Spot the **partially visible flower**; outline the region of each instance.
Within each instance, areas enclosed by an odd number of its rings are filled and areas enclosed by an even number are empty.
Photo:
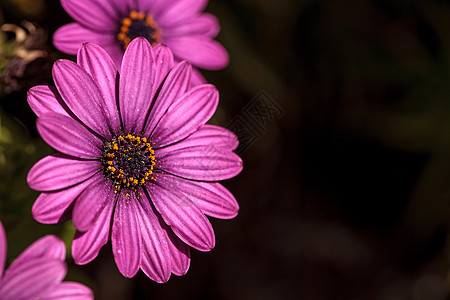
[[[43,237],[32,244],[16,259],[12,263],[6,271],[4,271],[6,260],[7,241],[4,229],[0,221],[0,299],[13,299],[17,300],[32,299],[74,299],[78,300],[93,299],[93,295],[91,290],[82,284],[74,282],[62,282],[67,272],[67,267],[64,261],[66,252],[64,243],[54,235],[48,235]]]
[[[14,24],[2,24],[0,32],[0,93],[9,93],[23,89],[27,89],[32,86],[49,78],[52,62],[52,58],[47,48],[47,34],[45,30],[37,27],[33,24],[25,21],[22,28]],[[14,32],[15,38],[9,42],[6,38],[6,32]]]
[[[118,67],[120,67],[123,54],[130,41],[139,36],[145,37],[152,45],[162,43],[168,46],[173,51],[176,61],[187,60],[197,67],[210,70],[221,69],[228,65],[229,57],[223,46],[213,39],[218,34],[220,27],[217,18],[210,14],[202,12],[209,0],[61,0],[62,5],[69,15],[78,22],[63,26],[55,32],[53,39],[56,48],[69,54],[76,54],[79,47],[83,42],[94,42],[103,47],[110,55]],[[193,85],[205,82],[200,72],[194,70]]]
[[[72,244],[72,253],[76,263],[85,264],[93,260],[111,235],[114,258],[120,272],[127,277],[133,277],[139,269],[156,282],[166,282],[171,274],[182,275],[187,272],[190,262],[190,246],[201,251],[210,251],[215,245],[214,231],[206,215],[226,219],[236,216],[239,208],[234,196],[218,182],[235,176],[242,170],[242,161],[233,151],[238,145],[237,137],[227,129],[205,124],[215,112],[218,102],[218,92],[214,86],[205,83],[190,89],[191,65],[185,61],[178,63],[174,68],[171,50],[161,44],[152,48],[146,39],[139,37],[131,42],[124,55],[120,75],[108,54],[99,46],[87,43],[78,50],[77,63],[61,59],[54,64],[53,73],[56,89],[45,86],[34,87],[29,92],[28,102],[37,115],[37,129],[46,142],[60,152],[46,157],[37,163],[28,173],[28,182],[31,188],[43,192],[35,202],[32,210],[35,220],[44,223],[55,223],[72,218],[77,231]]]

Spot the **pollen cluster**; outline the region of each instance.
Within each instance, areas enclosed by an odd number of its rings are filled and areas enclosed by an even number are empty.
[[[151,14],[147,14],[143,12],[131,11],[128,17],[126,17],[122,20],[122,24],[116,38],[122,43],[124,49],[126,49],[129,43],[135,38],[140,36],[144,37],[154,46],[162,41],[161,37],[162,29],[158,27],[158,25],[154,19]]]
[[[102,166],[105,177],[111,179],[115,187],[116,193],[120,192],[122,189],[133,190],[135,191],[138,187],[143,185],[150,180],[154,179],[153,175],[153,170],[155,163],[154,151],[151,146],[149,141],[144,137],[129,134],[115,136],[109,141],[105,142],[103,150]]]

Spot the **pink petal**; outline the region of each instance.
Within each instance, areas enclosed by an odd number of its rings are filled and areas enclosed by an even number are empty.
[[[111,57],[114,62],[116,67],[117,67],[119,74],[121,70],[121,66],[124,52],[122,47],[118,44],[114,44],[112,45],[100,45],[102,46],[104,50],[106,50]]]
[[[165,115],[163,115],[154,130],[151,137],[152,145],[156,148],[162,147],[178,141],[186,137],[194,132],[202,125],[208,121],[214,113],[217,107],[219,97],[218,92],[213,85],[201,85],[192,89],[175,101],[168,109]]]
[[[154,87],[152,91],[152,100],[155,94],[157,93],[163,81],[166,77],[169,72],[174,66],[174,60],[173,55],[170,49],[164,45],[158,43],[153,49],[155,60],[155,80]]]
[[[178,37],[172,37],[164,42],[172,49],[174,54],[178,59],[190,61],[195,66],[209,70],[216,70],[224,68],[229,65],[229,56],[226,50],[219,42],[200,36],[182,36]]]
[[[156,208],[161,215],[164,221],[183,242],[201,251],[208,251],[214,248],[215,242],[214,233],[211,224],[202,212],[181,192],[177,188],[169,183],[166,184],[167,175],[159,174],[156,181],[162,185],[150,183],[147,186],[150,197]]]
[[[83,68],[71,61],[67,60],[58,60],[53,66],[53,77],[57,88],[64,101],[75,115],[85,124],[94,131],[106,138],[111,138],[111,132],[108,127],[109,121],[105,111],[105,101],[102,96],[97,85],[89,74]]]
[[[64,262],[59,260],[45,257],[31,259],[21,264],[16,268],[7,270],[2,280],[2,285],[0,288],[0,294],[3,299],[33,299],[38,298],[48,290],[60,283],[65,276],[67,270]]]
[[[71,218],[71,216],[67,216],[68,211],[74,201],[83,190],[95,180],[94,176],[81,183],[69,188],[53,192],[43,192],[35,201],[32,208],[32,214],[34,219],[40,223],[49,224],[55,224]]]
[[[100,0],[104,2],[105,2],[115,8],[115,10],[119,12],[119,16],[122,18],[127,16],[131,10],[138,10],[136,4],[134,3],[135,1],[114,0],[113,0]],[[153,2],[151,1],[145,0],[148,2]]]
[[[86,70],[97,84],[104,101],[104,108],[106,113],[109,126],[113,131],[114,133],[118,134],[121,126],[120,121],[116,98],[116,81],[118,74],[115,64],[106,51],[96,44],[89,43],[85,43],[78,49],[77,63]]]
[[[52,112],[58,113],[64,115],[69,116],[66,109],[68,109],[58,92],[56,88],[48,86],[41,85],[32,87],[28,92],[27,97],[28,102],[31,108],[38,117],[45,113]]]
[[[0,281],[1,281],[3,273],[5,266],[7,250],[7,241],[5,231],[3,226],[1,222],[0,223]]]
[[[171,37],[191,35],[200,35],[206,37],[215,37],[219,33],[220,29],[219,21],[214,15],[207,13],[202,13],[202,14],[193,19],[189,22],[185,22],[181,23],[176,26],[165,27],[162,34],[163,40],[170,39]]]
[[[93,293],[89,288],[82,284],[75,282],[62,282],[54,287],[50,290],[45,293],[42,297],[43,300],[83,300],[94,299]]]
[[[129,194],[124,192],[122,192],[117,202],[115,211],[111,237],[114,259],[119,270],[124,276],[129,278],[134,277],[138,270],[141,262],[142,249],[141,240],[141,229],[136,214],[137,205],[139,205],[139,201],[134,193]]]
[[[160,221],[157,216],[158,213],[151,207],[147,199],[143,198],[136,206],[139,223],[139,228],[141,228],[142,240],[142,253],[141,270],[151,279],[160,283],[168,281],[171,274],[171,260],[167,245],[167,241],[165,233],[161,227]]]
[[[99,215],[96,221],[88,231],[83,233],[76,231],[72,244],[72,255],[76,263],[82,265],[89,263],[97,256],[100,250],[107,242],[109,238],[110,226],[111,219],[113,212],[115,201],[111,201],[106,204],[103,210]]]
[[[241,172],[243,167],[242,160],[235,153],[218,148],[213,145],[208,146],[199,146],[181,149],[172,152],[161,158],[156,160],[157,167],[172,174],[180,176],[189,179],[208,181],[218,181],[232,178]]]
[[[191,83],[191,87],[194,87],[198,85],[205,84],[207,83],[207,81],[200,71],[196,68],[193,68],[192,71]]]
[[[158,19],[159,14],[172,4],[173,0],[155,0],[151,1],[145,0],[137,0],[138,7],[140,11],[152,13],[151,14]]]
[[[156,150],[156,157],[162,157],[176,150],[190,147],[199,146],[212,146],[226,150],[230,150],[231,151],[236,149],[239,143],[236,135],[232,132],[222,127],[213,125],[203,125],[195,132],[185,139],[179,142],[163,148]]]
[[[113,6],[111,1],[103,0],[98,1],[86,0],[61,0],[61,4],[66,12],[74,19],[82,25],[99,32],[107,33],[116,31],[120,24],[120,12]]]
[[[34,242],[23,252],[19,255],[9,267],[8,272],[15,272],[15,269],[21,265],[26,263],[33,259],[40,258],[46,258],[50,260],[55,259],[55,260],[64,261],[66,253],[65,245],[63,241],[57,237],[53,235],[47,235]]]
[[[160,120],[170,106],[175,100],[186,92],[189,86],[190,79],[191,75],[191,65],[185,61],[178,64],[171,70],[163,84],[153,107],[150,113],[143,135],[149,137]]]
[[[79,158],[92,159],[100,158],[102,155],[101,147],[103,146],[103,142],[90,132],[81,124],[70,117],[61,114],[49,112],[38,118],[37,123],[37,128],[42,138],[53,148],[65,154]]]
[[[168,243],[169,253],[170,253],[172,265],[171,269],[172,273],[176,275],[181,276],[186,274],[189,268],[190,264],[190,248],[175,235],[172,230],[168,226],[164,224],[163,229],[164,227],[166,232]]]
[[[98,44],[105,50],[106,50],[111,57],[119,71],[124,51],[114,34],[109,34],[99,33],[86,28],[76,23],[70,23],[59,28],[53,36],[53,43],[56,48],[63,52],[70,54],[75,55],[82,44],[88,42]]]
[[[56,48],[61,51],[69,54],[73,55],[77,54],[78,49],[83,43],[90,42],[95,43],[103,47],[107,46],[111,46],[115,45],[117,48],[122,49],[114,33],[103,33],[92,30],[81,25],[77,23],[69,23],[57,29],[53,36],[53,43]],[[120,51],[123,53],[123,50]]]
[[[28,184],[32,189],[40,191],[54,191],[65,188],[79,183],[90,177],[101,168],[100,163],[95,161],[91,161],[81,160],[57,153],[46,157],[37,162],[31,169],[28,174],[27,179]]]
[[[115,193],[115,189],[111,181],[107,179],[105,179],[103,173],[96,176],[95,181],[88,186],[79,196],[75,202],[72,215],[73,217],[73,224],[78,231],[84,232],[90,229],[96,221],[100,214],[109,203],[114,201]]]
[[[208,0],[179,0],[174,2],[173,2],[164,9],[158,16],[158,24],[163,28],[169,27],[173,25],[187,22],[194,17],[204,10],[207,5]]]
[[[145,38],[139,37],[133,40],[127,48],[123,58],[119,86],[119,105],[123,123],[123,128],[125,133],[136,132],[140,132],[143,128],[148,110],[151,104],[151,99],[153,83],[155,79],[155,63],[152,49],[148,41]]]
[[[234,196],[224,187],[220,184],[215,182],[206,182],[186,180],[176,177],[170,175],[166,175],[164,183],[170,184],[185,194],[196,206],[202,210],[202,212],[210,216],[222,219],[229,219],[235,217],[239,211],[239,206]]]

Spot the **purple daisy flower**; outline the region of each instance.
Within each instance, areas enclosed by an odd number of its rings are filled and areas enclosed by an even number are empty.
[[[74,282],[62,282],[67,272],[67,267],[65,263],[65,256],[66,250],[63,241],[52,235],[45,236],[31,244],[18,258],[14,260],[7,270],[3,272],[5,267],[7,246],[6,235],[2,224],[0,221],[0,299],[14,299],[18,300],[31,299],[76,299],[81,300],[94,298],[91,290],[82,284]]]
[[[53,37],[55,47],[68,54],[76,54],[79,47],[83,42],[92,42],[98,44],[108,52],[118,68],[120,67],[123,54],[131,40],[139,36],[145,37],[152,45],[162,43],[168,46],[173,51],[176,61],[187,60],[197,67],[210,70],[221,69],[228,65],[229,59],[228,54],[222,45],[213,39],[218,33],[220,29],[219,23],[216,17],[203,11],[209,0],[61,0],[61,4],[66,11],[76,22],[63,26],[56,31]],[[194,68],[193,73],[193,86],[205,82],[204,77]]]
[[[185,60],[174,66],[172,53],[166,46],[158,45],[152,48],[145,38],[135,38],[126,50],[119,75],[112,60],[104,50],[95,44],[84,44],[78,51],[77,64],[67,60],[58,60],[53,67],[53,75],[56,87],[38,86],[30,89],[28,99],[30,106],[38,116],[37,127],[44,140],[60,152],[46,157],[37,163],[28,173],[28,182],[31,188],[43,192],[33,205],[32,212],[35,219],[43,223],[56,223],[71,217],[77,230],[72,245],[72,253],[76,263],[85,264],[94,259],[103,245],[111,238],[114,257],[119,270],[125,277],[133,277],[139,269],[156,282],[167,282],[171,273],[182,275],[187,272],[190,262],[189,246],[202,251],[210,251],[215,245],[214,231],[205,215],[225,219],[236,217],[239,207],[233,195],[217,182],[237,175],[242,169],[242,161],[233,151],[238,145],[237,137],[225,128],[205,124],[215,112],[218,102],[218,93],[213,85],[205,84],[190,88],[191,66]]]

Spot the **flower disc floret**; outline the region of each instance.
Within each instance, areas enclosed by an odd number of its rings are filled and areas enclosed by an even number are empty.
[[[153,46],[157,44],[162,42],[161,34],[162,30],[158,25],[151,14],[142,12],[131,11],[128,17],[123,18],[117,38],[122,45],[125,50],[130,42],[135,38],[141,36],[146,38]]]
[[[124,189],[135,190],[150,180],[153,180],[153,169],[156,163],[154,152],[149,141],[144,137],[136,136],[131,134],[114,136],[110,141],[105,142],[103,150],[103,157],[102,161],[103,171],[106,178],[110,178],[113,182],[117,193]]]

